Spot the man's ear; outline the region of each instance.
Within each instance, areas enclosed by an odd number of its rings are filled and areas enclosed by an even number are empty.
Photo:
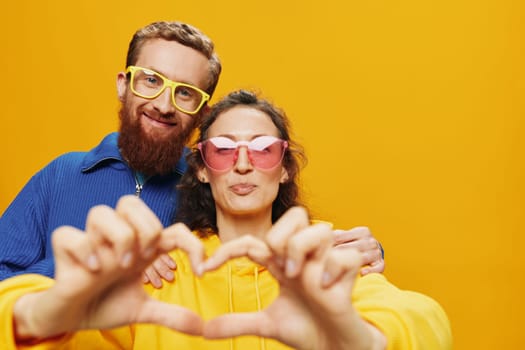
[[[123,101],[127,90],[127,78],[125,73],[123,72],[119,72],[117,76],[117,89],[118,97],[120,101]]]
[[[211,108],[208,103],[205,103],[203,107],[201,109],[201,113],[202,115],[206,115],[210,110]]]
[[[204,116],[206,116],[210,110],[212,108],[207,104],[209,103],[205,103],[201,108],[198,113],[198,120],[201,121],[203,120]]]
[[[282,167],[280,182],[281,184],[285,183],[289,180],[289,176],[287,170],[284,168],[286,167]]]
[[[207,171],[204,167],[200,169],[199,169],[196,174],[199,181],[203,183],[208,183],[209,181]]]

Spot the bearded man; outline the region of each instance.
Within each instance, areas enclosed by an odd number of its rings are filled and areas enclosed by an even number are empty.
[[[121,104],[119,133],[108,134],[100,144],[89,152],[71,152],[58,157],[32,177],[10,205],[0,219],[0,280],[23,273],[36,273],[54,277],[54,262],[50,238],[53,231],[59,226],[68,225],[84,230],[86,216],[92,206],[102,204],[114,207],[120,197],[133,192],[142,198],[166,226],[171,223],[177,203],[175,186],[186,169],[183,153],[185,145],[216,87],[221,70],[221,64],[215,52],[213,42],[198,29],[180,22],[155,22],[137,31],[130,42],[126,62],[126,70],[117,74],[117,90]]]

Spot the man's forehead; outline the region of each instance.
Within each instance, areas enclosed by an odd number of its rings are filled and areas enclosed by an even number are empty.
[[[193,84],[203,89],[207,88],[207,84],[209,75],[209,60],[204,54],[190,47],[181,44],[175,41],[170,41],[162,39],[153,39],[144,43],[137,58],[135,65],[154,70],[173,80]]]

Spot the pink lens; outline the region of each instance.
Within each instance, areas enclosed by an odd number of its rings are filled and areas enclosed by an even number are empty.
[[[211,138],[198,144],[199,149],[203,160],[209,168],[218,171],[225,171],[231,169],[237,161],[239,148],[243,146],[247,147],[248,155],[251,164],[256,168],[264,170],[269,170],[276,167],[281,161],[284,155],[284,152],[288,145],[286,141],[280,139],[272,136],[260,136],[250,141],[240,141],[236,142],[226,137],[217,137]]]

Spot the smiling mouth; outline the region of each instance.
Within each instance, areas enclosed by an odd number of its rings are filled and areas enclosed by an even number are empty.
[[[177,125],[175,118],[169,118],[171,119],[163,118],[154,118],[145,113],[143,113],[143,116],[149,121],[153,124],[156,125],[163,127],[172,127]]]

